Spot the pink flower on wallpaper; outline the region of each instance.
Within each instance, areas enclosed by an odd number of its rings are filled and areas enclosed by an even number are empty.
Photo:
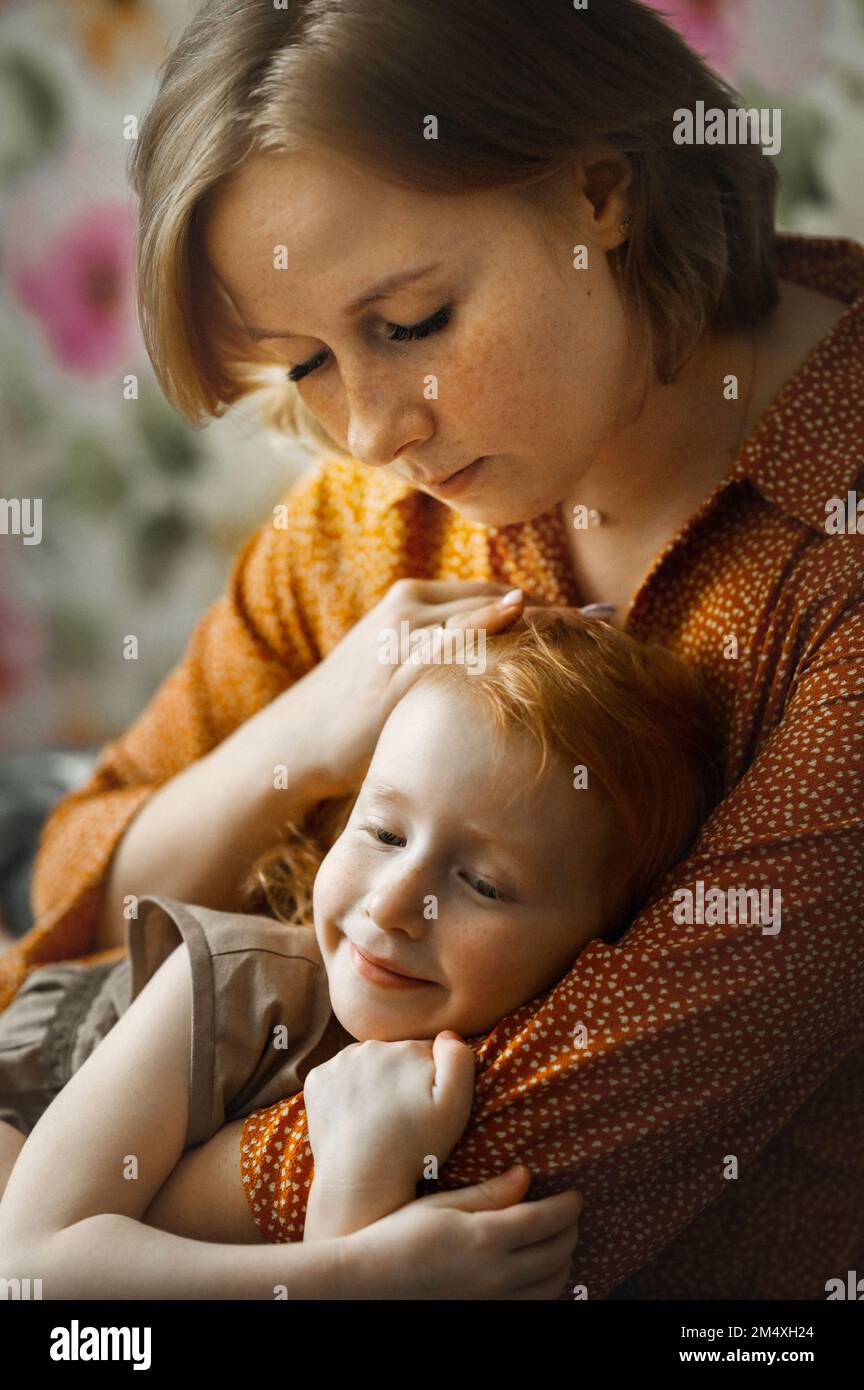
[[[735,35],[735,25],[739,23],[746,0],[646,0],[649,6],[660,11],[669,24],[679,32],[691,48],[698,53],[722,76],[728,77],[732,71],[730,66],[738,45]]]
[[[71,222],[29,262],[23,263],[19,252],[9,278],[20,303],[41,321],[57,360],[65,369],[89,374],[112,369],[125,354],[133,337],[132,293],[134,282],[134,210],[123,202],[90,209]]]
[[[765,0],[644,0],[647,4],[659,11],[696,51],[727,81],[750,76],[770,90],[791,93],[817,71],[823,62],[822,41],[833,25],[837,11],[837,0],[782,0],[782,4]]]

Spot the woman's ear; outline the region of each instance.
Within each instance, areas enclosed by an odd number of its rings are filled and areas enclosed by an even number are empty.
[[[593,238],[606,252],[622,243],[620,223],[630,210],[629,190],[633,179],[633,166],[628,158],[615,152],[605,152],[580,163],[578,169],[581,185],[581,196],[587,204],[583,209]]]

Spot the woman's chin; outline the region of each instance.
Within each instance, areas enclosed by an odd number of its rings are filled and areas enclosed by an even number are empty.
[[[554,501],[547,504],[541,500],[527,498],[521,501],[510,496],[502,495],[500,499],[463,499],[452,499],[451,508],[471,523],[496,528],[526,523],[536,517],[552,510],[556,504]]]

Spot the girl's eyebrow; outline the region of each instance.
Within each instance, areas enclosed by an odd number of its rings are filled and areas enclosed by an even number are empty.
[[[343,311],[344,317],[351,317],[369,304],[393,294],[398,290],[421,279],[439,268],[444,262],[438,261],[392,274],[381,281],[368,292],[351,302]],[[251,339],[256,342],[272,338],[285,338],[297,336],[289,330],[277,330],[248,327],[247,331]]]
[[[410,804],[408,798],[396,788],[384,782],[377,782],[365,787],[365,793],[370,799],[385,800],[391,800],[395,803],[405,806]]]
[[[460,821],[460,830],[466,834],[468,838],[480,845],[488,846],[502,853],[520,867],[523,861],[520,843],[513,843],[505,836],[485,830],[472,822]],[[396,788],[382,782],[377,782],[366,788],[365,794],[371,801],[392,803],[410,809],[410,800]]]

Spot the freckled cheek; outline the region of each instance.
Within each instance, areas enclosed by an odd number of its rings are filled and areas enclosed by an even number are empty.
[[[454,987],[478,1000],[497,995],[512,975],[515,962],[513,954],[499,932],[486,932],[475,922],[454,934],[441,934],[439,941],[439,957]]]
[[[349,417],[347,397],[340,383],[324,385],[316,382],[314,387],[308,386],[301,390],[300,397],[304,407],[320,426],[337,442],[344,440],[347,434]]]
[[[337,925],[353,907],[364,890],[362,875],[358,873],[356,862],[350,865],[347,855],[340,850],[337,842],[325,857],[318,870],[313,887],[313,907],[316,929],[325,929],[325,942],[332,948],[337,939]]]
[[[442,372],[439,402],[463,428],[469,420],[475,423],[475,431],[482,446],[484,426],[494,427],[493,443],[508,433],[507,421],[524,422],[525,412],[535,409],[543,377],[535,362],[507,343],[484,342],[471,351],[461,352],[447,365],[446,374]]]

